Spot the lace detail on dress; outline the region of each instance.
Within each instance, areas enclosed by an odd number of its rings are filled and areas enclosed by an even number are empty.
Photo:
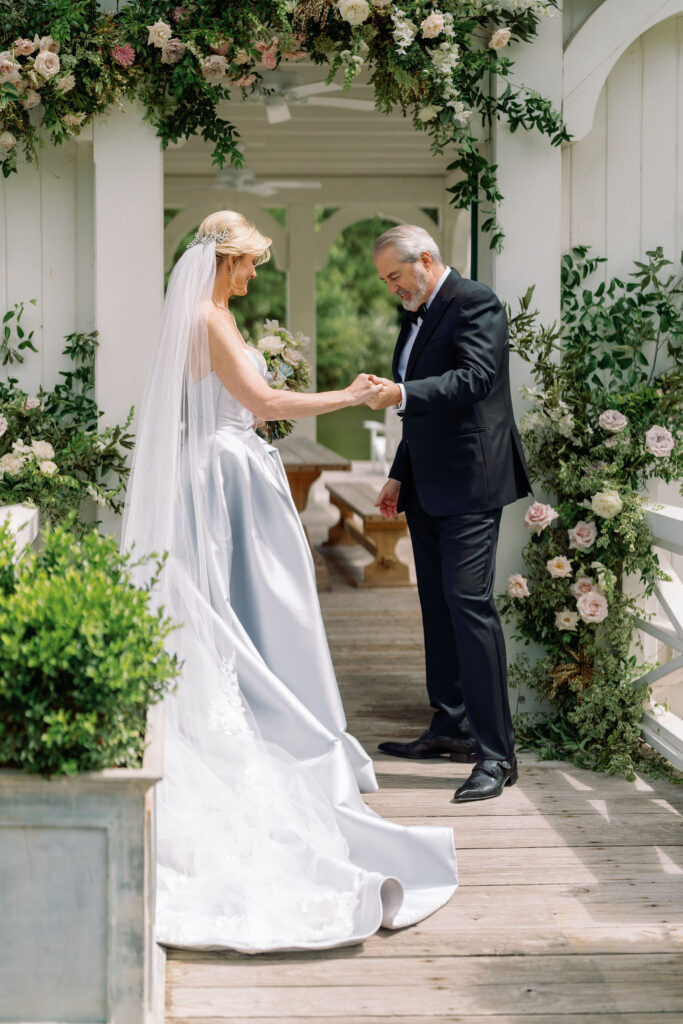
[[[237,672],[235,666],[235,654],[229,659],[224,656],[221,660],[221,680],[219,693],[209,705],[208,718],[208,729],[230,736],[246,735],[251,733],[246,718],[244,707],[240,696]]]

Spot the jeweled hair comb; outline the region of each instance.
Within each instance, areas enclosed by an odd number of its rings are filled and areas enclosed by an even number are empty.
[[[231,233],[227,230],[218,231],[216,228],[212,228],[210,232],[202,234],[196,232],[192,240],[187,247],[188,248],[198,244],[206,244],[213,242],[216,244],[223,244],[229,237]]]

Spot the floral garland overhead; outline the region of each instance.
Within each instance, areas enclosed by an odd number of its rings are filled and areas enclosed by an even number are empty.
[[[41,140],[58,143],[81,131],[95,116],[127,96],[140,99],[164,146],[197,134],[214,144],[213,163],[241,165],[238,128],[217,114],[217,105],[223,99],[262,93],[267,86],[261,72],[304,59],[328,66],[328,82],[340,75],[346,87],[367,65],[378,109],[385,114],[397,108],[429,134],[434,154],[453,148],[455,158],[449,168],[463,176],[451,190],[454,206],[467,207],[476,200],[490,205],[482,227],[491,233],[491,245],[498,247],[503,237],[495,216],[495,204],[500,199],[494,166],[482,155],[475,136],[477,124],[505,118],[512,130],[537,128],[556,145],[569,139],[558,112],[537,92],[507,82],[514,63],[504,53],[509,41],[532,41],[542,17],[556,13],[556,0],[250,0],[246,3],[226,3],[222,0],[134,0],[107,14],[90,0],[0,0],[0,159],[4,177],[17,170],[17,150],[22,146],[27,160],[34,160]],[[491,88],[493,75],[503,81]]]

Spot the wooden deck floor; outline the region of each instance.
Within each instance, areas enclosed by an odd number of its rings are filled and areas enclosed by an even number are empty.
[[[236,954],[205,955],[171,952],[167,966],[167,1024],[254,1024],[322,1021],[326,1024],[446,1024],[681,1024],[683,1014],[683,788],[662,782],[629,782],[522,755],[520,781],[497,800],[457,808],[448,801],[468,767],[437,760],[414,763],[376,756],[380,792],[366,799],[380,813],[404,824],[431,823],[454,827],[461,885],[448,906],[417,926],[400,932],[382,931],[358,947],[322,953],[249,957]],[[334,590],[320,597],[351,730],[375,757],[377,741],[392,737],[412,738],[425,725],[420,618],[414,588],[389,591],[353,589],[336,576]]]

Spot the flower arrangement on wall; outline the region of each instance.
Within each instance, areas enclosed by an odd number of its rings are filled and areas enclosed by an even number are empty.
[[[581,765],[632,775],[634,767],[645,764],[639,727],[650,690],[631,686],[643,670],[634,652],[637,586],[648,596],[662,574],[643,511],[647,480],[679,481],[683,473],[683,321],[683,277],[673,272],[661,249],[650,251],[625,282],[617,278],[588,287],[603,260],[592,257],[586,247],[577,247],[562,259],[562,330],[540,327],[530,308],[533,289],[522,299],[520,312],[511,318],[512,348],[531,365],[535,386],[523,389],[531,406],[519,424],[534,484],[549,500],[532,502],[524,518],[531,537],[523,552],[524,568],[509,577],[501,608],[525,642],[540,645],[546,653],[533,665],[523,656],[512,666],[511,683],[529,685],[553,705],[551,715],[520,716],[520,738],[550,757],[570,757]]]
[[[62,381],[51,391],[40,390],[38,395],[28,395],[11,375],[0,383],[0,505],[26,503],[40,509],[43,519],[52,524],[69,520],[74,531],[80,533],[93,527],[92,521],[85,523],[82,513],[88,500],[118,513],[123,509],[126,482],[130,471],[126,461],[135,439],[128,429],[132,421],[132,408],[125,423],[100,429],[99,420],[102,414],[93,397],[95,357],[97,334],[69,334],[63,353],[70,361],[70,368],[62,373]],[[0,358],[3,365],[23,362],[25,350],[36,351],[31,332],[27,334],[20,324],[24,306],[20,303],[5,314],[3,338],[0,344]]]
[[[94,117],[126,96],[139,98],[164,145],[198,134],[214,145],[213,160],[220,167],[227,159],[240,166],[239,129],[216,112],[221,99],[243,96],[268,86],[262,72],[305,59],[328,67],[328,82],[340,75],[346,87],[367,66],[379,111],[386,113],[399,109],[430,136],[434,153],[452,149],[455,157],[449,168],[462,174],[451,190],[453,204],[464,208],[476,200],[489,205],[482,227],[491,234],[491,245],[499,247],[503,237],[494,212],[499,195],[495,166],[489,163],[477,142],[478,121],[486,127],[495,119],[506,119],[512,130],[536,128],[558,145],[569,137],[551,102],[534,91],[509,83],[513,63],[505,53],[510,41],[532,42],[542,17],[556,13],[556,0],[252,0],[248,3],[228,4],[211,0],[134,0],[107,14],[89,0],[0,0],[0,161],[5,177],[17,169],[17,148],[31,161],[41,140],[58,143],[82,130]]]

